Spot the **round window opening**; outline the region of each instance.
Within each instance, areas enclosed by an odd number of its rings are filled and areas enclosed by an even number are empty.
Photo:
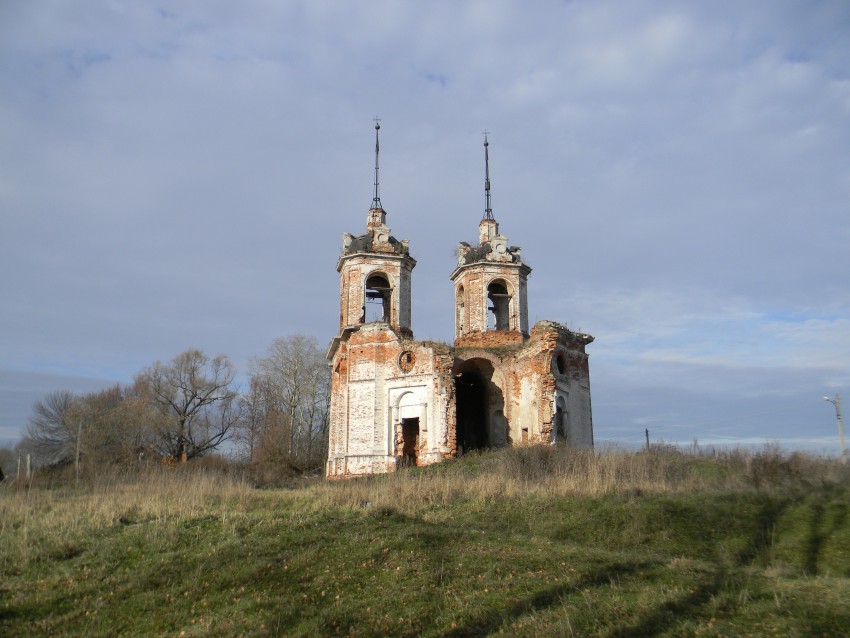
[[[399,357],[398,364],[400,369],[404,372],[409,372],[412,370],[415,363],[415,356],[413,352],[408,350],[401,353]]]

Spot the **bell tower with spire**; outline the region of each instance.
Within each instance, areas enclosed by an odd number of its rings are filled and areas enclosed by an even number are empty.
[[[375,126],[375,163],[374,194],[372,204],[367,214],[366,233],[358,237],[344,232],[342,252],[337,264],[337,269],[341,276],[340,330],[368,323],[384,323],[404,336],[412,336],[411,319],[411,273],[417,262],[409,255],[408,240],[396,240],[386,222],[387,213],[382,207],[379,192],[379,140],[380,122],[376,117]]]
[[[486,333],[496,331],[518,343],[528,338],[527,278],[532,269],[521,260],[521,249],[517,246],[509,246],[507,238],[499,232],[499,225],[492,214],[489,162],[489,140],[485,130],[484,144],[485,166],[485,211],[478,227],[479,242],[476,247],[462,241],[457,247],[457,266],[450,276],[455,288],[455,346],[481,345],[486,342]]]
[[[340,277],[340,326],[326,354],[331,366],[331,397],[328,430],[328,457],[326,472],[329,477],[342,477],[393,471],[399,467],[437,462],[450,453],[445,416],[450,409],[450,394],[440,388],[451,388],[451,360],[448,354],[436,351],[427,344],[414,341],[411,325],[411,274],[417,262],[409,255],[408,240],[396,240],[386,222],[387,215],[380,198],[379,185],[380,121],[375,119],[375,167],[373,200],[367,214],[365,233],[357,236],[345,232],[337,267]]]

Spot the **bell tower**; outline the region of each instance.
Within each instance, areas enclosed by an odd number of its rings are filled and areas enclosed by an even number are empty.
[[[373,202],[367,214],[366,233],[358,237],[344,232],[342,252],[337,264],[337,270],[341,276],[340,313],[340,331],[371,323],[383,323],[403,336],[412,336],[411,321],[411,273],[417,262],[409,255],[408,240],[396,240],[386,222],[387,213],[382,206],[379,194],[379,137],[380,123],[376,118],[375,129],[375,177]]]
[[[485,157],[485,211],[478,228],[479,241],[476,247],[464,242],[459,243],[457,253],[457,266],[450,276],[455,286],[455,346],[482,345],[486,340],[485,333],[497,331],[521,344],[528,337],[527,278],[532,269],[521,260],[521,249],[517,246],[509,246],[507,237],[499,233],[499,225],[492,214],[489,169],[489,141],[485,131],[484,145]]]

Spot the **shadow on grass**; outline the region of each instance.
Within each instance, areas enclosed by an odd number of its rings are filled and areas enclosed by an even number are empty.
[[[749,542],[736,556],[736,565],[741,566],[749,565],[759,559],[766,564],[769,560],[778,521],[780,517],[790,504],[790,500],[784,499],[780,501],[765,503],[755,518],[756,529]]]
[[[831,522],[828,526],[824,525],[826,514],[826,508],[823,502],[819,501],[813,506],[804,553],[803,569],[807,576],[818,576],[818,565],[824,543],[834,534],[846,525],[847,517],[847,504],[842,500],[837,500],[830,505],[834,511]]]
[[[637,636],[651,636],[670,629],[686,619],[692,620],[698,617],[708,617],[704,607],[712,598],[721,591],[726,576],[722,572],[714,575],[709,581],[702,584],[686,596],[675,600],[668,601],[658,607],[648,614],[639,622],[630,626],[618,628],[609,634],[609,638],[623,638]]]
[[[824,507],[822,503],[818,501],[812,508],[811,517],[809,523],[809,530],[804,551],[803,569],[806,574],[812,576],[817,575],[818,571],[818,560],[822,547],[827,535],[822,529],[824,514]]]
[[[519,601],[504,609],[486,609],[468,619],[464,624],[440,635],[446,638],[458,638],[490,635],[510,621],[530,613],[542,611],[561,603],[564,597],[587,588],[604,586],[610,584],[612,580],[635,573],[651,566],[651,563],[635,563],[633,564],[615,564],[598,571],[575,583],[556,586],[539,592]]]
[[[563,599],[585,588],[597,588],[606,586],[619,577],[637,576],[637,572],[648,568],[653,563],[621,563],[604,568],[576,583],[552,587],[536,593],[505,608],[481,609],[460,626],[440,635],[449,638],[455,638],[487,635],[506,627],[512,620],[562,604]],[[705,607],[728,585],[730,573],[725,569],[719,569],[692,584],[691,590],[684,596],[658,604],[634,623],[613,629],[609,636],[617,637],[653,635],[673,629],[684,621],[710,617],[716,611]],[[768,560],[770,555],[778,520],[791,501],[784,500],[763,502],[755,514],[749,536],[743,548],[735,555],[731,569],[747,566],[758,560]]]
[[[665,602],[648,614],[638,623],[618,629],[610,634],[610,638],[624,638],[628,636],[644,636],[655,635],[673,628],[684,620],[695,620],[700,617],[708,617],[712,614],[706,608],[707,604],[729,584],[730,572],[723,568],[687,595],[678,599]],[[732,569],[748,566],[759,560],[768,564],[779,519],[792,502],[788,499],[779,501],[767,502],[762,506],[755,519],[755,528],[751,537],[746,545],[736,556],[735,565]],[[813,561],[813,567],[816,571],[817,557],[823,542],[828,534],[820,531],[823,518],[823,506],[818,504],[813,513],[807,561]],[[843,507],[837,516],[830,533],[846,519],[846,507]]]

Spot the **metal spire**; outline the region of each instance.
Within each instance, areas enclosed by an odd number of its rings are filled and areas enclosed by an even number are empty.
[[[485,209],[484,220],[495,221],[492,213],[490,187],[489,168],[489,154],[488,149],[489,145],[488,138],[488,131],[484,130],[484,137],[485,163]]]
[[[382,206],[379,195],[379,141],[380,119],[375,116],[375,129],[376,133],[375,154],[375,170],[374,195],[372,205],[372,209],[382,209]]]

